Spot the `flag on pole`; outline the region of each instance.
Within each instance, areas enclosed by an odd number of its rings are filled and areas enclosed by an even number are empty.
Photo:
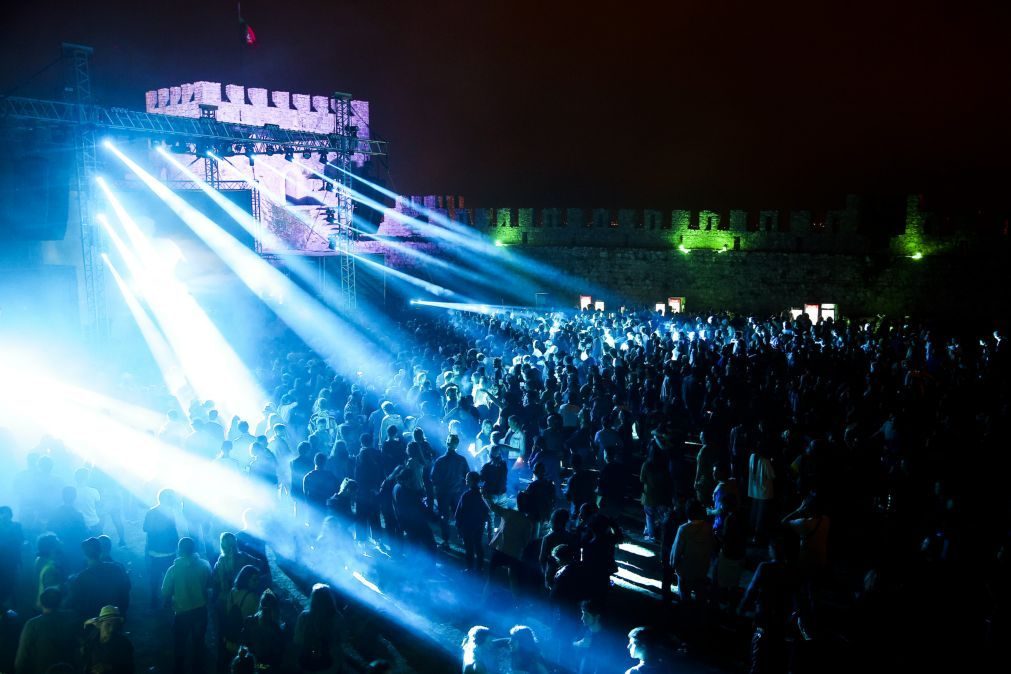
[[[251,46],[255,46],[257,42],[256,34],[252,28],[244,19],[241,12],[241,3],[237,1],[237,11],[239,24],[242,32],[242,39],[245,45]]]

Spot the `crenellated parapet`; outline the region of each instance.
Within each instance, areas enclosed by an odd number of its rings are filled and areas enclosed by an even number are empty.
[[[200,81],[149,91],[145,95],[145,108],[148,113],[196,118],[209,106],[213,106],[215,117],[221,121],[259,126],[270,124],[286,129],[325,134],[335,133],[335,115],[329,96],[294,93],[215,82]],[[351,112],[351,123],[356,129],[358,138],[370,139],[369,102],[353,99],[350,104]],[[362,155],[355,155],[354,163],[360,167],[367,159]]]
[[[866,246],[865,239],[856,232],[860,217],[860,200],[850,195],[841,207],[823,212],[807,210],[677,209],[589,208],[473,208],[465,206],[462,197],[407,197],[397,203],[395,210],[426,222],[425,209],[445,214],[460,223],[483,233],[502,245],[616,247],[721,251],[728,250],[763,250],[825,252],[858,252]],[[403,224],[388,216],[379,230],[393,235]]]

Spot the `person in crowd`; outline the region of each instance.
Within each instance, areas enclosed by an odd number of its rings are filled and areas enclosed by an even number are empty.
[[[773,463],[764,446],[760,444],[750,456],[748,466],[748,496],[751,501],[751,510],[752,530],[756,541],[761,542],[767,540],[770,528],[775,494],[774,482],[776,475]]]
[[[219,603],[217,629],[217,661],[219,671],[225,668],[237,654],[241,643],[241,634],[245,618],[257,612],[261,592],[260,574],[258,568],[250,563],[239,568],[229,589],[222,597]]]
[[[240,570],[247,566],[256,567],[257,563],[253,557],[239,550],[236,537],[234,533],[226,531],[221,533],[219,540],[219,547],[220,553],[213,566],[210,593],[211,599],[215,606],[220,606],[228,595]]]
[[[248,650],[255,658],[257,671],[269,673],[280,672],[284,661],[285,647],[285,627],[281,619],[281,609],[279,600],[270,589],[265,589],[260,597],[258,610],[244,619],[240,636],[240,645]]]
[[[54,533],[64,544],[64,563],[67,571],[71,573],[79,571],[84,565],[84,560],[80,548],[80,544],[88,535],[88,530],[83,517],[74,505],[77,499],[77,491],[75,487],[67,486],[62,489],[62,503],[53,512],[48,522],[48,529]]]
[[[326,468],[328,460],[326,455],[318,452],[313,459],[313,469],[304,476],[302,486],[302,492],[308,509],[303,519],[308,522],[311,530],[315,530],[322,519],[327,500],[338,492],[340,483],[335,475]]]
[[[15,669],[16,674],[46,674],[57,665],[77,666],[79,661],[78,646],[81,623],[73,613],[59,609],[64,596],[58,587],[48,587],[40,594],[39,601],[41,614],[27,621],[23,626],[16,654]]]
[[[279,484],[278,475],[278,467],[279,463],[273,452],[268,447],[265,436],[258,436],[256,440],[250,444],[250,459],[245,470],[255,479],[271,490],[276,490]]]
[[[315,469],[315,459],[311,445],[308,441],[301,441],[296,447],[296,456],[291,462],[291,473],[290,492],[297,508],[303,512],[307,509],[303,487],[303,483],[306,476]],[[299,517],[305,519],[301,513]]]
[[[653,445],[640,471],[640,481],[642,485],[642,502],[645,518],[644,538],[649,542],[655,542],[659,537],[659,530],[663,523],[670,514],[670,509],[673,497],[673,480],[668,467],[669,462],[666,456],[657,445]]]
[[[718,550],[714,578],[720,602],[733,610],[740,595],[739,588],[744,569],[747,546],[746,525],[737,510],[738,498],[735,492],[730,491],[715,498],[716,506],[714,513],[713,533]]]
[[[386,430],[385,439],[380,450],[382,471],[385,475],[389,475],[398,465],[403,465],[406,461],[406,447],[401,437],[400,426],[391,424],[392,425],[385,426]]]
[[[356,511],[362,523],[363,530],[367,530],[373,540],[378,540],[381,536],[381,525],[380,518],[381,514],[379,493],[385,478],[381,453],[372,446],[371,436],[367,434],[362,434],[359,439],[361,445],[355,461],[355,479],[358,484],[358,501],[356,505]]]
[[[485,591],[486,598],[496,570],[502,568],[507,572],[509,585],[513,595],[516,595],[518,580],[521,572],[523,551],[534,537],[534,523],[531,517],[526,495],[523,491],[518,495],[515,509],[504,507],[492,500],[490,494],[483,491],[485,502],[491,512],[500,517],[501,522],[490,543],[492,554],[489,565],[489,576]]]
[[[417,550],[429,552],[435,549],[435,543],[429,522],[438,517],[426,506],[424,485],[421,473],[423,468],[420,463],[409,461],[400,473],[393,491],[393,503],[397,525],[403,533],[408,545]]]
[[[198,556],[196,542],[191,538],[185,537],[178,540],[177,557],[164,575],[161,592],[165,600],[171,603],[173,617],[174,671],[178,674],[188,671],[200,671],[203,666],[205,650],[205,637],[208,619],[208,593],[212,572],[209,563]],[[187,669],[187,652],[189,652],[190,669]]]
[[[524,490],[527,495],[527,498],[535,524],[535,537],[539,537],[542,529],[554,510],[556,495],[555,485],[546,477],[548,472],[544,463],[536,462],[533,467],[533,480]]]
[[[602,598],[610,587],[610,576],[618,571],[615,554],[616,547],[624,538],[623,533],[616,523],[601,512],[596,512],[580,522],[577,534],[589,585],[587,598]]]
[[[670,674],[671,670],[667,666],[663,657],[662,633],[654,627],[636,627],[628,633],[628,650],[630,657],[638,660],[638,664],[626,670],[625,674]]]
[[[0,610],[0,672],[15,672],[15,665],[18,645],[22,628],[22,622],[20,617],[14,610]]]
[[[449,435],[447,439],[446,452],[435,461],[431,470],[431,479],[436,499],[442,537],[441,547],[448,550],[450,546],[450,521],[454,514],[455,509],[466,486],[466,479],[469,472],[469,466],[465,458],[456,451],[460,441],[458,435]]]
[[[124,618],[119,608],[113,605],[106,605],[101,608],[97,615],[85,622],[85,631],[82,650],[82,669],[85,674],[132,674],[136,671],[134,659],[134,647],[130,639],[123,631]]]
[[[708,596],[709,571],[715,550],[715,542],[711,524],[706,518],[706,511],[700,502],[692,500],[687,504],[686,511],[688,520],[678,527],[671,555],[671,565],[678,578],[678,591],[683,601],[699,600],[704,601]]]
[[[174,491],[164,488],[157,494],[157,504],[146,513],[143,524],[143,530],[146,535],[145,553],[147,565],[151,607],[156,608],[162,606],[162,580],[167,570],[173,563],[179,540],[176,518],[180,503]]]
[[[493,443],[489,451],[489,460],[480,470],[482,493],[500,505],[504,505],[507,497],[508,474],[509,468],[503,454],[502,446],[494,442],[495,435],[493,435]]]
[[[34,595],[36,608],[42,610],[41,598],[44,591],[50,587],[62,587],[67,577],[63,561],[63,543],[53,532],[40,535],[36,543],[36,556],[34,569],[35,589]]]
[[[627,482],[627,470],[624,464],[617,460],[616,448],[612,448],[603,450],[602,455],[604,463],[600,471],[597,484],[597,505],[602,513],[613,519],[619,517],[624,499]]]
[[[819,507],[817,495],[812,493],[806,496],[798,508],[783,518],[782,522],[799,540],[799,547],[796,568],[799,584],[801,629],[807,634],[813,633],[817,622],[817,597],[824,583],[829,567],[829,535],[831,523],[830,518],[822,513]]]
[[[454,513],[454,517],[457,528],[464,545],[465,567],[467,571],[479,571],[483,570],[484,556],[482,537],[490,512],[482,497],[480,489],[480,476],[476,471],[467,472],[466,481],[467,490],[460,496]]]
[[[551,552],[558,546],[565,544],[576,544],[575,538],[568,529],[568,525],[570,517],[568,509],[557,509],[552,514],[550,520],[550,531],[540,540],[540,551],[538,559],[545,583],[549,590],[559,567]]]
[[[20,575],[25,538],[21,524],[13,520],[13,511],[10,506],[0,506],[0,612],[4,611],[9,605],[13,605],[15,596],[16,582]]]
[[[345,670],[345,656],[343,644],[345,636],[345,628],[343,617],[336,606],[332,590],[328,585],[317,583],[312,589],[309,599],[308,607],[300,613],[296,621],[294,632],[294,647],[298,666],[302,672],[324,672],[328,674],[339,674]]]
[[[694,483],[696,499],[705,506],[711,505],[712,494],[715,487],[713,476],[713,470],[718,460],[718,453],[716,447],[709,443],[709,438],[705,432],[700,432],[699,437],[700,447],[696,457],[696,470]]]
[[[359,443],[361,436],[360,432],[353,436],[353,441],[341,439],[334,442],[329,454],[326,458],[325,469],[338,480],[338,484],[346,478],[355,478],[355,457],[349,451],[350,443]],[[350,430],[347,437],[352,438]],[[322,447],[317,453],[323,452]]]
[[[101,543],[97,538],[91,537],[82,542],[81,546],[86,563],[86,568],[70,580],[67,604],[82,620],[98,615],[102,607],[110,605],[115,606],[120,616],[125,616],[129,608],[131,583],[128,575],[122,566],[114,562],[101,560]]]
[[[515,674],[548,674],[549,670],[540,651],[538,641],[532,629],[523,625],[517,625],[510,629],[509,649],[510,653],[510,673]]]
[[[100,508],[101,496],[100,491],[90,484],[91,470],[85,466],[74,472],[76,497],[73,505],[81,515],[88,533],[93,536],[99,536],[102,532],[101,527]]]
[[[742,613],[754,608],[754,626],[751,644],[751,656],[750,671],[757,674],[786,671],[788,659],[786,649],[787,625],[795,593],[796,582],[794,572],[782,558],[782,542],[774,538],[768,547],[768,560],[760,563],[743,597],[738,610]]]
[[[462,645],[463,655],[463,674],[501,674],[499,649],[492,632],[488,627],[478,625],[470,628]]]
[[[621,651],[622,644],[604,627],[604,604],[595,600],[583,600],[580,604],[580,621],[582,628],[582,636],[571,644],[578,662],[575,668],[575,674],[606,674],[615,670],[616,654]]]
[[[576,516],[582,506],[587,503],[596,502],[597,484],[597,477],[595,473],[584,465],[584,457],[579,454],[573,454],[571,460],[572,474],[565,489],[565,497],[570,506],[570,513]]]

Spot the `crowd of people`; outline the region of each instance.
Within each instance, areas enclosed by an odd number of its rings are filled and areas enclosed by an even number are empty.
[[[446,602],[483,624],[461,626],[463,671],[472,674],[664,672],[719,652],[721,665],[759,672],[804,671],[840,649],[864,655],[888,650],[887,662],[909,666],[957,654],[951,640],[983,653],[1008,633],[1008,501],[1003,488],[1008,414],[1008,349],[1000,331],[941,331],[909,320],[811,320],[805,315],[760,319],[725,314],[665,316],[650,312],[439,312],[405,316],[399,333],[410,338],[387,357],[391,379],[376,382],[360,364],[329,363],[289,341],[264,346],[265,361],[253,372],[270,397],[259,418],[224,418],[213,401],[170,409],[157,436],[271,495],[240,513],[212,513],[180,485],[159,485],[155,504],[115,480],[115,466],[82,466],[60,440],[45,438],[13,481],[15,508],[0,507],[0,602],[7,611],[0,636],[0,672],[134,672],[131,591],[131,573],[114,558],[134,512],[141,521],[149,611],[171,611],[174,671],[202,671],[209,633],[218,671],[384,671],[391,663],[356,659],[353,633],[343,615],[351,575],[377,578],[383,595],[413,599],[418,612],[440,622]],[[623,542],[660,559],[647,611],[624,614],[614,583]],[[278,568],[310,589],[308,604],[289,626],[274,586]],[[452,600],[426,585],[437,577],[453,579]],[[22,574],[22,551],[31,544],[35,569]]]

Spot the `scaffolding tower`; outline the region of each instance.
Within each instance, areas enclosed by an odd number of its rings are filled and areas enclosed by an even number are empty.
[[[67,73],[64,92],[66,100],[81,112],[80,123],[76,126],[74,136],[75,158],[75,185],[79,220],[84,291],[84,309],[81,322],[86,339],[93,344],[102,343],[108,334],[108,319],[101,253],[101,240],[94,218],[94,189],[97,172],[97,148],[95,127],[84,122],[84,112],[92,103],[92,92],[90,72],[90,59],[93,49],[83,45],[64,43],[60,46],[67,65]]]
[[[338,169],[335,176],[336,194],[335,222],[331,226],[331,235],[336,237],[336,250],[340,272],[341,306],[344,311],[350,313],[357,309],[356,264],[354,253],[353,220],[354,203],[350,195],[352,158],[357,145],[357,128],[354,123],[351,105],[352,97],[350,93],[336,92],[331,97],[335,123],[334,135],[340,138],[336,156],[330,163]]]

